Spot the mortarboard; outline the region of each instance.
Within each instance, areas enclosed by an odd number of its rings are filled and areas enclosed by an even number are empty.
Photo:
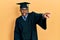
[[[21,6],[19,7],[21,8],[28,8],[27,4],[31,4],[27,2],[22,2],[20,3],[16,3]]]

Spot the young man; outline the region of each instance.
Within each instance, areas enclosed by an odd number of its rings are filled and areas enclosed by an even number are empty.
[[[42,13],[38,14],[35,12],[33,12],[29,13],[29,10],[27,4],[31,4],[27,2],[21,2],[23,3],[18,3],[19,6],[20,4],[20,10],[22,15],[16,19],[16,21],[14,33],[14,40],[38,40],[37,33],[36,24],[37,24],[42,27],[42,28],[46,30],[46,19],[49,18],[49,13],[41,14]]]

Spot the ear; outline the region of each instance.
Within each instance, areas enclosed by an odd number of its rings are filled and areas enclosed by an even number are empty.
[[[21,11],[22,11],[21,7],[20,10]]]

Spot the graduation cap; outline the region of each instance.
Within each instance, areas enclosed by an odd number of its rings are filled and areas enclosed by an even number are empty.
[[[19,7],[22,8],[28,8],[28,5],[26,5],[31,3],[26,2],[22,2],[20,3],[16,3],[21,6]]]

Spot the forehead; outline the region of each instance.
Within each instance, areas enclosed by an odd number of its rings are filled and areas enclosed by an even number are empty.
[[[25,10],[23,9],[29,9],[27,8],[21,8],[21,9]]]

